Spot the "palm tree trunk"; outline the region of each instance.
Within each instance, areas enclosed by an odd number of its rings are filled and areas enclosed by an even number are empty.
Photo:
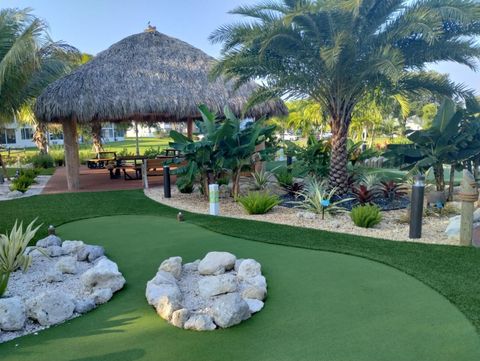
[[[445,186],[444,173],[443,164],[439,163],[441,164],[435,164],[434,167],[434,174],[436,185],[437,192],[438,191],[443,191],[445,190]]]
[[[36,124],[35,131],[33,136],[33,140],[39,150],[40,154],[47,154],[48,152],[48,143],[46,133],[47,135],[47,126],[44,122],[39,122]]]
[[[102,131],[101,123],[97,122],[93,122],[91,125],[91,133],[92,137],[93,149],[97,154],[102,151],[104,150],[102,143],[101,136],[101,129]]]
[[[349,120],[347,120],[342,117],[335,117],[331,119],[332,142],[332,147],[330,164],[329,183],[332,188],[337,186],[337,194],[342,195],[348,193],[348,173],[347,169],[348,157],[347,147],[348,131]]]
[[[241,171],[242,167],[236,169],[233,174],[233,180],[232,178],[233,183],[232,188],[232,194],[234,199],[236,200],[240,192],[240,183]]]
[[[455,164],[452,164],[450,169],[449,184],[448,195],[447,199],[448,201],[452,201],[453,199],[454,183],[455,175]]]

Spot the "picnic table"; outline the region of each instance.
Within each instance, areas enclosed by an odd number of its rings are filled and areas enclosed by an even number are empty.
[[[95,157],[96,158],[92,158],[87,161],[87,167],[91,169],[102,169],[111,162],[114,162],[116,159],[116,152],[108,151],[101,151],[103,152],[98,152]]]

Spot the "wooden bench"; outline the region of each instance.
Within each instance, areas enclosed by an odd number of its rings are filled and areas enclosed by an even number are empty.
[[[142,166],[142,177],[144,188],[149,188],[148,181],[149,176],[164,176],[163,168],[166,162],[173,159],[172,157],[162,156],[155,159],[146,159]],[[187,163],[183,162],[179,164],[172,163],[167,165],[170,167],[170,170],[174,170],[185,165]]]
[[[95,158],[92,158],[87,161],[87,167],[91,169],[102,169],[111,162],[114,162],[116,159],[116,152],[110,152],[106,151],[104,152],[100,152],[96,154]]]

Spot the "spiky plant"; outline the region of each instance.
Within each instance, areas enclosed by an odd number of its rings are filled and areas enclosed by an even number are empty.
[[[27,226],[24,232],[22,221],[19,225],[17,220],[10,233],[0,234],[0,297],[6,292],[10,274],[20,268],[25,272],[29,267],[31,265],[32,259],[31,255],[26,255],[25,250],[29,243],[33,238],[41,225],[40,225],[33,229],[36,219]]]
[[[221,75],[234,80],[240,85],[252,80],[262,79],[264,85],[252,96],[250,104],[258,103],[270,98],[281,96],[303,98],[308,97],[318,103],[329,119],[332,135],[332,150],[329,175],[330,187],[337,187],[339,194],[347,193],[348,166],[347,137],[353,113],[358,103],[367,96],[377,91],[379,98],[395,97],[406,114],[408,101],[422,93],[467,97],[471,96],[471,92],[451,82],[447,77],[425,71],[425,64],[447,61],[463,64],[473,69],[477,67],[476,61],[480,55],[480,46],[476,39],[479,34],[480,3],[470,0],[282,0],[259,1],[258,5],[239,6],[230,13],[248,18],[237,23],[220,27],[209,38],[216,43],[223,43],[222,56],[213,71],[213,75]]]
[[[380,184],[380,188],[382,193],[384,197],[385,198],[391,201],[395,200],[404,196],[407,195],[407,187],[392,180],[388,180],[390,181],[381,181]]]

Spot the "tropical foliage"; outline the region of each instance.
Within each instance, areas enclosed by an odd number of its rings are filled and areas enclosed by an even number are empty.
[[[443,164],[457,164],[480,154],[480,145],[478,141],[480,134],[480,125],[476,114],[479,110],[477,102],[468,102],[466,108],[459,107],[452,100],[446,99],[439,108],[430,128],[426,129],[408,132],[407,137],[412,143],[406,144],[390,145],[385,156],[395,159],[400,163],[402,169],[413,170],[413,172],[424,172],[433,167],[437,191],[444,191],[445,187]]]
[[[40,227],[41,226],[34,227],[35,221],[31,222],[24,231],[22,221],[20,224],[16,221],[10,233],[0,234],[0,297],[4,294],[7,288],[10,274],[20,268],[25,272],[29,267],[32,260],[31,256],[25,254],[25,250],[29,243],[33,238]]]
[[[376,225],[381,222],[382,218],[379,207],[375,205],[369,205],[360,205],[353,208],[350,214],[352,220],[356,226],[364,228],[370,228]]]
[[[232,196],[237,197],[239,193],[240,175],[244,166],[250,166],[254,160],[252,155],[256,154],[261,158],[265,156],[272,150],[268,147],[263,150],[256,150],[257,145],[268,140],[273,134],[275,126],[265,126],[261,119],[244,125],[227,106],[224,111],[226,115],[226,119],[219,119],[203,105],[199,107],[203,120],[195,123],[203,136],[201,140],[195,141],[174,130],[170,131],[170,137],[174,140],[170,144],[173,148],[180,151],[187,164],[177,170],[177,174],[182,175],[182,181],[188,184],[193,183],[198,177],[205,195],[208,196],[208,185],[216,182],[227,171],[231,176],[233,185]]]
[[[264,191],[258,191],[254,192],[250,192],[244,196],[239,196],[237,199],[240,204],[245,210],[249,214],[264,214],[270,211],[274,207],[281,203],[280,198],[276,195],[270,194]]]
[[[358,103],[371,92],[380,89],[383,97],[396,96],[401,102],[413,96],[436,93],[466,97],[472,95],[462,87],[454,84],[445,77],[423,72],[425,64],[442,61],[453,61],[475,69],[480,50],[475,38],[480,32],[478,21],[480,14],[480,5],[473,1],[461,0],[279,0],[264,2],[250,6],[241,6],[230,12],[248,19],[237,23],[220,27],[209,38],[214,42],[223,44],[221,59],[213,71],[214,75],[223,75],[241,84],[254,79],[263,79],[263,85],[251,99],[251,104],[276,96],[296,97],[301,98],[308,97],[318,103],[328,116],[332,134],[332,154],[329,178],[331,187],[337,187],[340,194],[348,191],[347,156],[346,140],[353,113]]]
[[[48,84],[71,71],[71,70],[79,60],[79,52],[74,48],[64,43],[51,40],[47,32],[47,24],[32,14],[30,9],[1,9],[0,15],[0,123],[10,122],[15,114],[19,120],[38,125],[34,139],[41,150],[45,151],[46,147],[45,133],[45,126],[37,123],[34,117],[32,108],[36,98]]]

